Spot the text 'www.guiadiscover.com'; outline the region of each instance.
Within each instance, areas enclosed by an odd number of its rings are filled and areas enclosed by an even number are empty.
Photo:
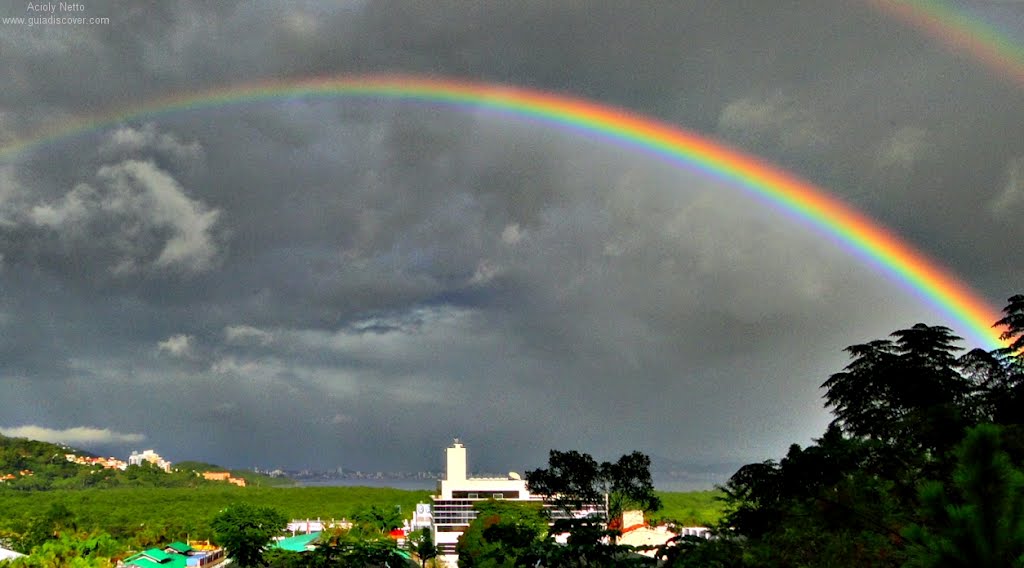
[[[81,3],[50,2],[46,3],[30,3],[26,5],[26,16],[1,17],[0,21],[3,25],[34,26],[57,25],[110,25],[110,17],[90,17],[83,14],[86,10],[85,5]]]

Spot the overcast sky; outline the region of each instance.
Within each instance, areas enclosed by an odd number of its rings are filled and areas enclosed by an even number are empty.
[[[635,449],[688,464],[741,463],[773,457],[822,433],[827,420],[818,386],[847,363],[842,348],[921,322],[957,326],[903,287],[808,226],[751,198],[743,189],[602,141],[488,112],[425,105],[296,98],[155,115],[0,157],[0,432],[69,442],[105,454],[152,448],[173,461],[196,459],[231,466],[440,470],[443,448],[457,435],[469,445],[474,470],[507,471],[541,466],[549,448],[580,449],[606,459]],[[0,25],[0,146],[80,117],[243,82],[360,73],[399,72],[526,86],[617,105],[732,145],[804,177],[874,218],[961,277],[998,309],[1024,284],[1024,85],[861,1],[709,2],[447,1],[253,2],[87,2],[73,16],[110,18],[101,25]],[[971,2],[973,15],[995,22],[1019,45],[1024,41],[1024,2]],[[22,0],[3,0],[0,17],[31,16]]]

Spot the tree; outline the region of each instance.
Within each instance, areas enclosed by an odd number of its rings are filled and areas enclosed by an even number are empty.
[[[916,566],[929,567],[1024,566],[1024,474],[1013,466],[1001,447],[999,427],[992,425],[981,425],[971,430],[957,451],[957,467],[952,484],[934,481],[923,486],[921,493],[925,524],[913,524],[904,533],[915,545],[912,550],[911,563]]]
[[[661,505],[659,498],[655,495],[650,470],[650,458],[639,451],[623,456],[617,461],[599,463],[589,454],[572,451],[550,450],[548,468],[532,470],[526,473],[527,484],[531,492],[543,496],[568,514],[587,506],[599,505],[607,498],[606,519],[617,517],[628,506],[635,506],[647,511],[656,511]]]
[[[532,493],[541,495],[564,511],[572,511],[586,506],[603,502],[604,496],[602,489],[602,473],[601,466],[591,455],[573,450],[565,451],[551,450],[549,453],[548,468],[529,471],[525,475],[528,487]]]
[[[658,548],[656,552],[656,558],[662,563],[658,565],[674,568],[729,568],[743,566],[742,548],[739,542],[730,538],[723,538],[707,539],[695,536],[677,536],[668,543]]]
[[[268,568],[310,568],[312,563],[307,552],[292,551],[276,548],[267,551],[264,556],[264,560]]]
[[[471,567],[513,567],[525,564],[538,545],[547,533],[548,523],[540,505],[536,503],[488,500],[474,504],[477,515],[459,539],[457,547],[460,568]]]
[[[62,503],[52,503],[44,515],[34,518],[31,522],[19,545],[19,549],[27,554],[37,547],[55,539],[59,539],[64,532],[69,531],[73,532],[77,527],[75,514]]]
[[[889,338],[850,347],[851,363],[823,383],[826,403],[835,416],[824,436],[805,449],[794,444],[782,459],[744,466],[724,486],[728,508],[725,519],[716,529],[719,539],[705,543],[694,541],[659,551],[667,564],[681,566],[771,565],[776,566],[1024,566],[1024,423],[1024,381],[1020,340],[1024,335],[1024,296],[1013,296],[999,323],[1009,347],[989,352],[977,348],[957,358],[957,338],[948,328],[920,324],[892,333]],[[934,480],[921,487],[921,478]]]
[[[243,567],[257,567],[263,565],[263,553],[272,537],[279,535],[287,525],[288,519],[281,513],[271,507],[259,507],[243,503],[230,506],[222,511],[212,520],[211,525],[217,542],[224,546],[228,556]]]
[[[653,482],[650,470],[651,462],[649,456],[637,451],[624,455],[615,463],[602,463],[602,472],[605,479],[603,490],[610,496],[608,502],[609,508],[608,514],[610,518],[616,517],[628,508],[638,508],[647,512],[655,511],[661,508],[661,502],[654,492]]]
[[[620,533],[607,527],[608,520],[619,517],[626,507],[637,507],[649,512],[661,508],[660,499],[655,495],[650,470],[650,458],[639,451],[624,455],[615,462],[598,462],[589,454],[571,451],[550,450],[548,468],[537,469],[526,473],[527,484],[531,492],[542,496],[559,509],[550,534],[567,534],[566,545],[557,545],[549,538],[540,549],[538,561],[545,566],[620,566],[645,563],[651,559],[633,553],[632,548],[613,544]],[[602,514],[579,515],[589,508],[603,509],[606,503],[606,511]]]
[[[1008,346],[997,351],[1000,355],[1016,359],[1019,365],[1024,365],[1024,293],[1009,297],[1007,306],[1003,309],[1004,317],[997,321],[994,327],[1003,327],[1000,339],[1010,342]]]
[[[436,558],[438,554],[438,550],[432,539],[431,533],[429,528],[423,528],[408,536],[406,547],[420,559],[421,568],[425,568],[428,560]]]
[[[373,533],[361,533],[357,531],[337,530],[323,534],[318,545],[310,552],[304,554],[305,566],[312,568],[323,568],[339,566],[358,568],[370,567],[403,566],[409,562],[391,538]]]
[[[36,548],[31,555],[14,559],[8,565],[0,561],[0,565],[17,568],[114,568],[115,562],[111,559],[124,553],[123,547],[106,533],[97,533],[77,535],[62,533],[61,538],[49,540]]]
[[[373,532],[380,534],[386,534],[393,529],[402,526],[402,517],[397,506],[393,507],[381,507],[377,505],[371,505],[358,510],[352,517],[360,531]]]
[[[943,452],[959,442],[963,429],[970,424],[962,411],[973,389],[969,381],[960,373],[955,353],[961,349],[955,344],[960,339],[947,327],[917,324],[911,328],[894,332],[889,340],[878,340],[847,348],[853,359],[843,372],[834,374],[824,383],[826,406],[834,409],[835,421],[845,433],[878,441],[891,446],[900,445],[905,447],[913,444],[915,452]]]

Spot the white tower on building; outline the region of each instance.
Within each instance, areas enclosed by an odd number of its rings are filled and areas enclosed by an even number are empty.
[[[463,444],[460,443],[458,438],[455,438],[451,447],[446,448],[445,452],[446,456],[446,480],[451,482],[454,481],[465,481],[467,478],[467,451]]]
[[[433,504],[431,532],[435,544],[438,548],[440,560],[450,566],[455,566],[458,558],[456,547],[459,538],[477,514],[472,505],[476,501],[495,499],[526,501],[537,501],[541,499],[530,495],[525,482],[518,474],[512,472],[506,477],[480,478],[468,476],[467,448],[456,438],[451,446],[445,449],[446,472],[439,484],[438,495],[432,496]]]

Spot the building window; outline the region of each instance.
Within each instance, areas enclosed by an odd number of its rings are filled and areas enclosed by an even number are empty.
[[[509,499],[520,499],[520,490],[506,490],[504,491],[494,491],[484,494],[492,497],[496,499],[500,498]],[[480,492],[458,491],[452,491],[452,499],[480,499]]]

